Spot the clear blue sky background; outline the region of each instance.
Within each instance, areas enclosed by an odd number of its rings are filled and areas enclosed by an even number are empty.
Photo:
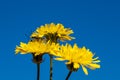
[[[17,44],[18,46],[20,41],[27,42],[30,38],[25,36],[27,33],[28,37],[31,33],[33,31],[38,27],[46,23],[50,23],[52,22],[57,23],[61,23],[66,27],[70,27],[74,32],[73,36],[77,38],[76,39],[68,43],[74,44],[72,43],[77,43],[80,47],[85,46],[91,50],[92,52],[96,53],[96,56],[99,56],[101,61],[101,69],[92,70],[88,69],[89,73],[88,77],[84,74],[81,68],[76,72],[71,75],[70,80],[120,80],[120,73],[119,75],[120,69],[120,52],[119,48],[120,44],[120,1],[118,0],[1,0],[0,3],[0,37],[1,35],[0,42],[0,80],[36,80],[36,65],[31,61],[33,56],[29,55],[14,55],[14,50]],[[54,69],[53,80],[65,80],[66,74],[67,76],[68,71],[66,67],[63,62],[60,62],[54,61]],[[44,57],[44,61],[41,65],[41,80],[49,80],[49,58],[46,54]]]

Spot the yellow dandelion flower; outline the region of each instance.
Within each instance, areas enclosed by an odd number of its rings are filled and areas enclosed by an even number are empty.
[[[21,41],[20,46],[16,46],[15,53],[16,51],[16,54],[20,52],[21,54],[25,54],[30,53],[37,55],[41,55],[47,53],[52,55],[56,55],[56,51],[57,53],[59,49],[59,44],[52,43],[52,44],[48,42],[46,44],[44,41],[38,40],[32,40],[34,41],[29,41],[28,44],[22,42]]]
[[[27,44],[22,42],[21,41],[20,46],[17,46],[15,50],[16,54],[20,52],[22,54],[32,53],[36,55],[38,54],[42,54],[47,52],[48,50],[47,44],[42,41],[32,40],[34,41],[29,41]]]
[[[64,41],[65,40],[69,40],[74,39],[74,38],[70,36],[68,36],[74,32],[69,28],[63,28],[65,27],[61,24],[56,24],[56,25],[53,23],[49,24],[45,24],[44,26],[39,26],[41,27],[37,28],[35,32],[32,32],[34,33],[30,36],[33,38],[37,38],[46,37],[48,39],[53,41],[54,42],[59,39],[60,40]]]
[[[55,58],[57,60],[62,61],[66,60],[67,61],[66,64],[69,70],[72,71],[77,71],[80,66],[82,66],[82,68],[85,74],[88,75],[88,71],[87,71],[86,67],[92,69],[100,68],[100,65],[96,63],[99,63],[101,61],[97,59],[99,58],[97,57],[98,58],[94,58],[93,59],[94,55],[90,50],[85,48],[86,47],[80,48],[76,45],[78,44],[74,44],[73,48],[71,45],[67,44],[65,46],[63,45],[60,47],[60,51],[59,51],[57,56],[59,57]]]
[[[26,54],[31,53],[33,56],[33,62],[36,63],[41,63],[42,61],[42,56],[45,54],[56,55],[56,51],[57,53],[59,49],[59,44],[52,43],[52,45],[48,40],[47,44],[44,40],[38,40],[34,39],[36,40],[29,41],[27,44],[22,42],[21,41],[20,46],[16,46],[15,52],[17,53],[15,54],[21,53],[22,54]]]

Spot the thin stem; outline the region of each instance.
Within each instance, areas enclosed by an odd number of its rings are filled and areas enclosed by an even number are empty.
[[[68,80],[71,74],[72,74],[72,70],[71,72],[70,70],[65,80]]]
[[[52,41],[51,42],[51,45],[53,43],[57,43],[58,36],[57,38],[56,34],[57,35],[57,33],[55,34],[50,34],[48,40]],[[53,57],[54,56],[50,55],[50,80],[52,80],[53,72]]]
[[[40,63],[37,63],[37,80],[40,80]]]
[[[52,72],[53,68],[51,67],[53,67],[52,63],[53,61],[53,57],[54,56],[50,55],[50,80],[52,80],[52,78],[53,70]]]

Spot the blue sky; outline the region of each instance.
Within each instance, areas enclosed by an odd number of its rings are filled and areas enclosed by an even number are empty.
[[[119,44],[120,46],[120,1],[118,0],[64,0],[18,0],[20,1],[12,0],[1,0],[0,3],[0,37],[1,35],[0,42],[0,80],[36,80],[36,65],[31,61],[33,56],[29,55],[14,55],[14,50],[17,44],[18,46],[20,41],[27,42],[30,38],[24,35],[29,35],[38,27],[47,23],[52,23],[50,22],[58,23],[62,23],[65,27],[69,27],[73,29],[74,33],[72,36],[76,37],[76,39],[68,42],[72,44],[77,43],[80,47],[85,46],[91,50],[92,52],[96,53],[96,56],[99,56],[101,61],[101,67],[100,69],[92,70],[88,69],[89,73],[88,77],[84,74],[81,68],[76,72],[75,72],[71,75],[70,80],[118,80],[120,79],[119,75],[120,67],[119,63],[120,59],[119,57],[120,55]],[[68,72],[67,68],[66,67],[63,62],[60,62],[54,61],[54,67],[53,80],[64,80]],[[44,61],[41,65],[41,75],[40,73],[41,80],[49,80],[49,59],[48,55],[44,55]]]

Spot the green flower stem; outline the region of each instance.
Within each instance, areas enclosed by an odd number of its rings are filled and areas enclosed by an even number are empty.
[[[36,65],[37,67],[37,72],[36,70],[37,74],[36,73],[37,76],[37,80],[40,80],[40,63],[42,63],[42,55],[38,55],[36,56],[33,54],[32,53],[33,57],[33,61]]]
[[[54,34],[49,34],[47,37],[48,41],[49,39],[52,45],[52,43],[57,43],[57,38],[58,40],[57,34],[58,33]],[[53,72],[53,57],[54,56],[50,55],[50,80],[52,80]]]
[[[40,63],[37,63],[37,80],[40,80]]]
[[[72,74],[72,70],[71,72],[70,70],[65,80],[68,80],[71,74]]]
[[[53,60],[53,56],[51,54],[50,56],[50,80],[52,80],[52,76],[53,72],[52,69],[53,71],[53,65],[52,64]]]

